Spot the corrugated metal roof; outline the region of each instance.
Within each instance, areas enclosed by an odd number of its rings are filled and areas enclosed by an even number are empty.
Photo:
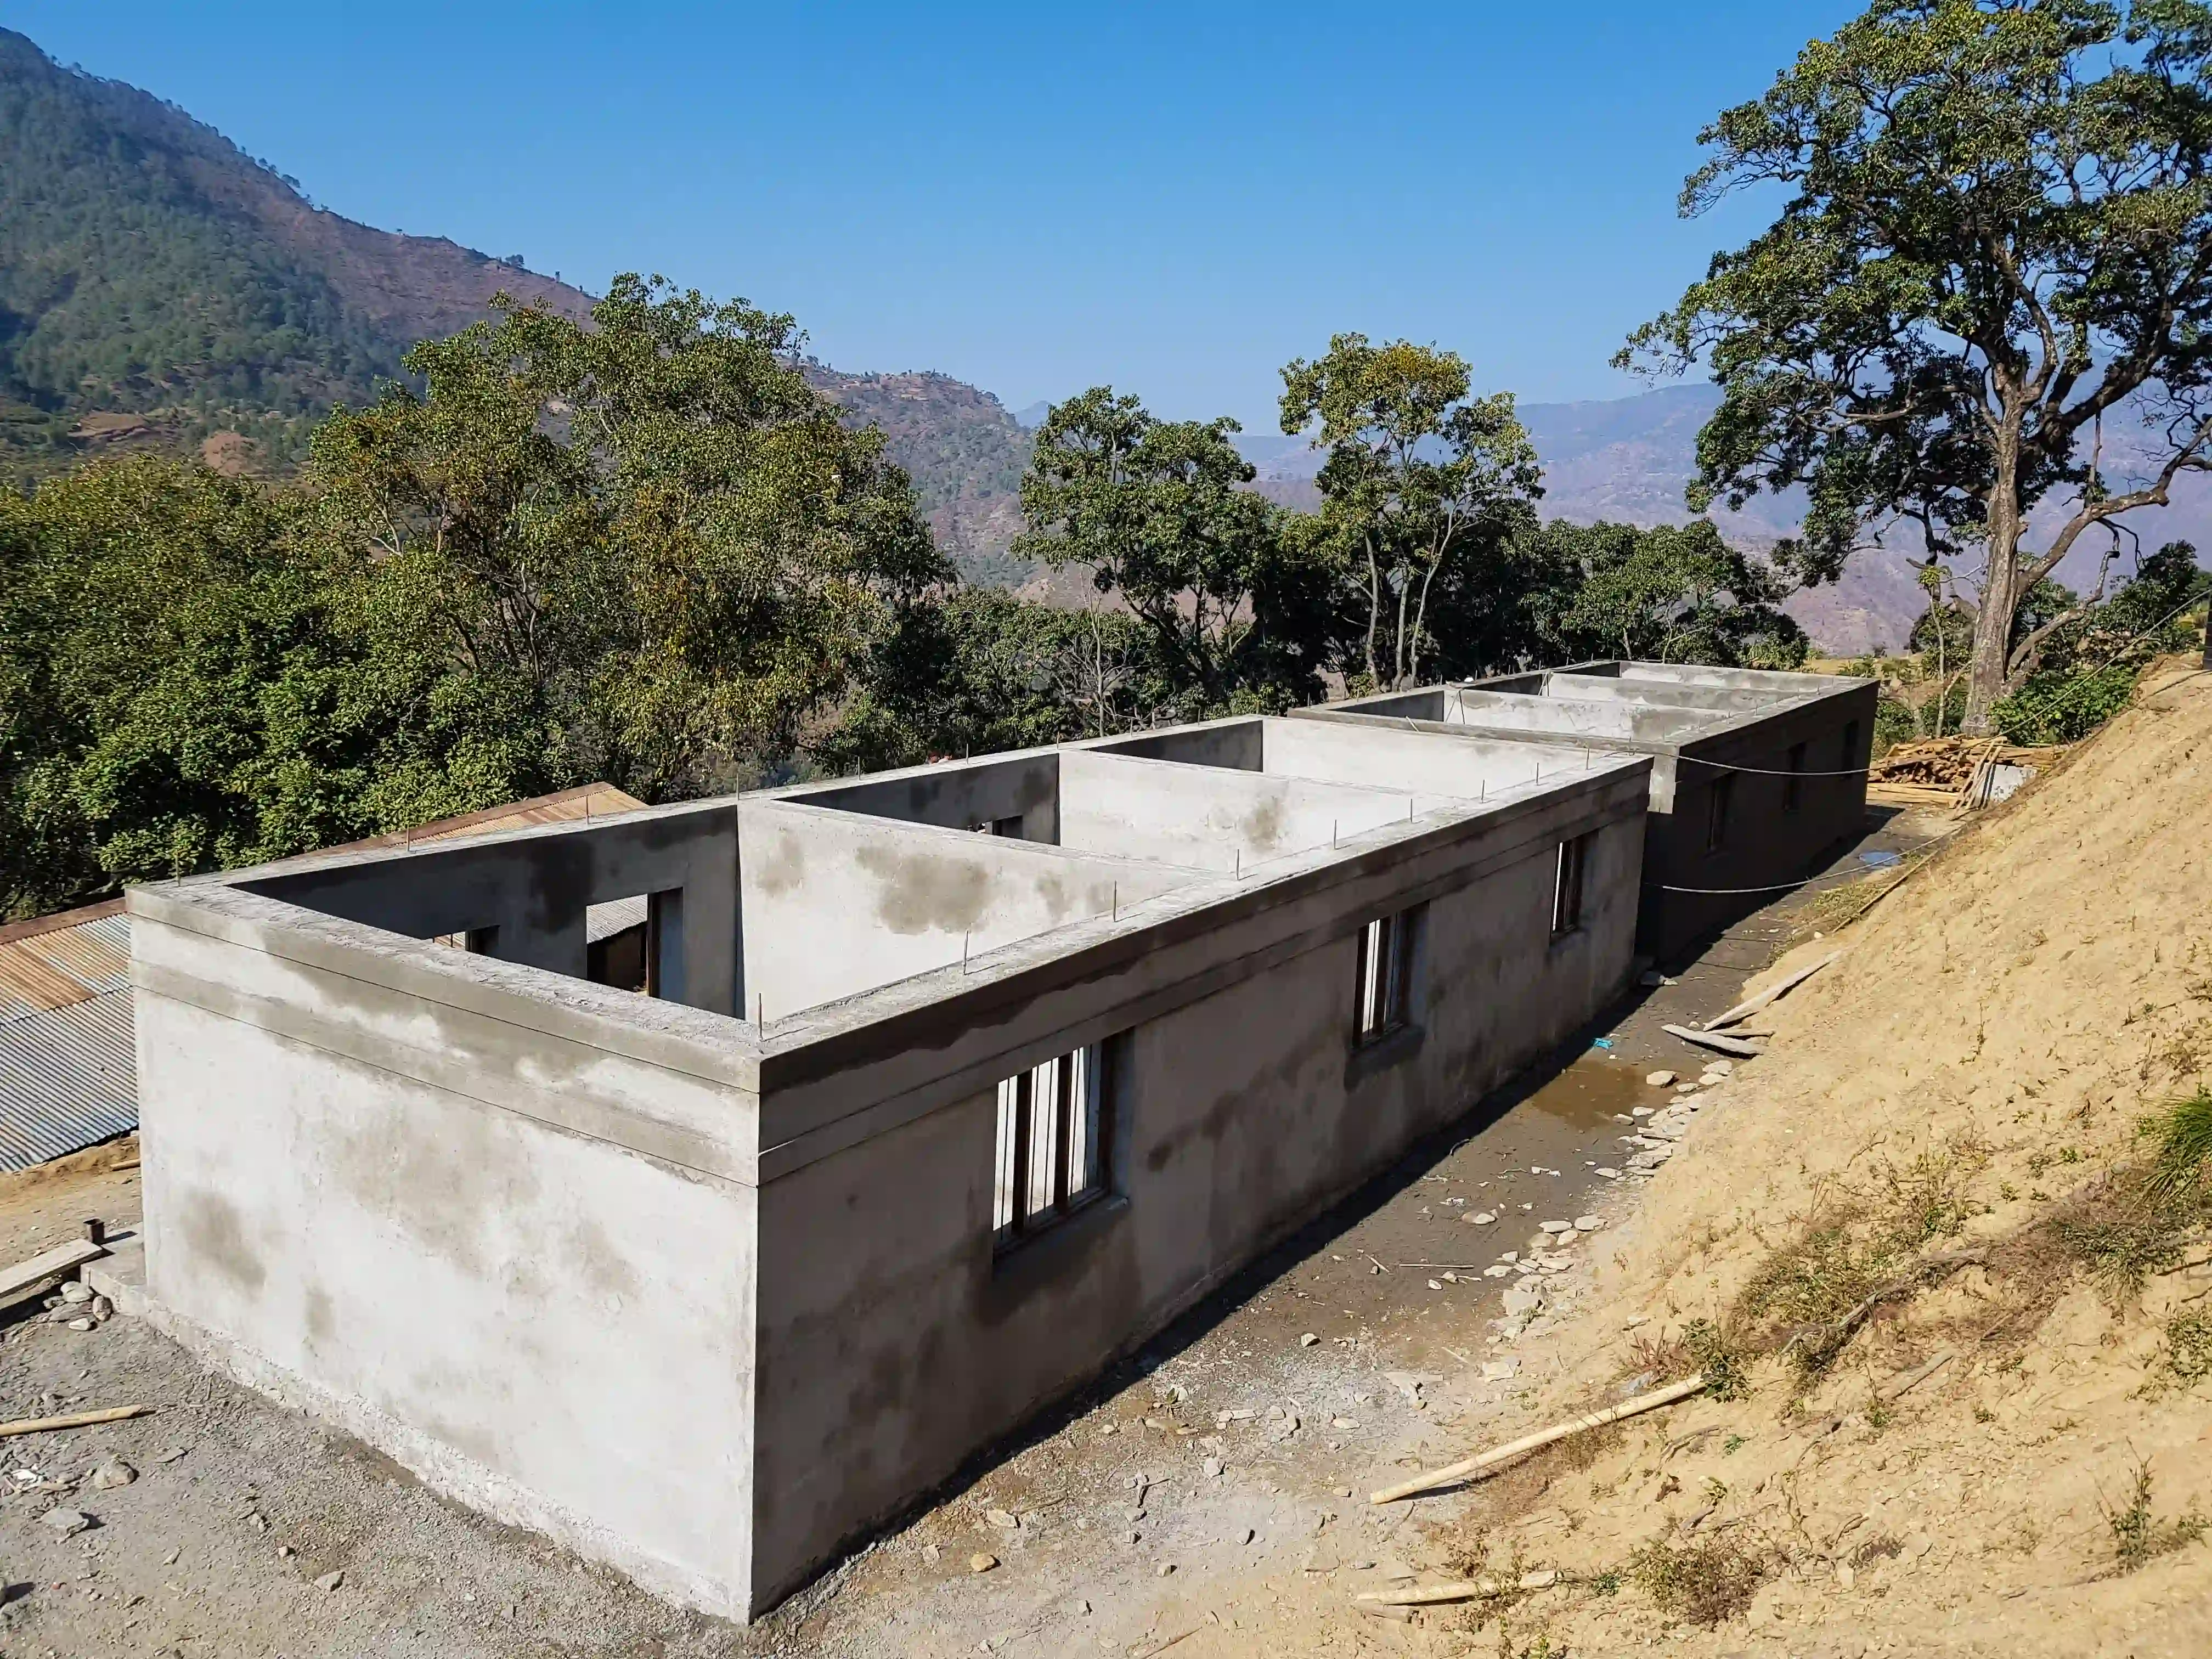
[[[647,920],[647,897],[643,894],[620,900],[589,906],[586,909],[586,939],[589,943],[597,943],[634,927],[642,927]]]
[[[105,993],[127,989],[130,962],[128,921],[122,915],[108,914],[82,923],[0,941],[0,1022],[34,1012],[59,1009]]]
[[[127,990],[113,990],[57,1008],[33,1011],[0,1024],[0,1170],[21,1170],[131,1131],[138,1125],[131,997]]]

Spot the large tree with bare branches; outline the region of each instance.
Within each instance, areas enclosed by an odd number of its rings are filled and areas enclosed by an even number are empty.
[[[2087,537],[2117,548],[2127,513],[2166,503],[2177,477],[2212,465],[2212,5],[2185,0],[1881,0],[1830,40],[1813,41],[1761,99],[1728,110],[1699,137],[1716,153],[1685,185],[1686,216],[1744,189],[1779,185],[1789,197],[1774,224],[1741,249],[1718,255],[1676,307],[1635,332],[1618,361],[1668,373],[1707,366],[1725,395],[1701,435],[1692,507],[1802,485],[1809,500],[1803,534],[1782,556],[1808,582],[1833,579],[1854,550],[1899,526],[1917,531],[1929,556],[1978,576],[1966,729],[1987,731],[1993,704],[2034,671],[2045,642],[2074,612],[2019,624],[2021,600]]]

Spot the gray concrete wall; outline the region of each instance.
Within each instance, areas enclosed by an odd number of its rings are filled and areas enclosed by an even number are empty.
[[[1368,725],[1357,727],[1294,717],[1267,721],[1265,763],[1267,773],[1397,789],[1426,791],[1470,800],[1484,801],[1547,779],[1589,770],[1594,763],[1591,750],[1528,742],[1475,738],[1440,746],[1430,734]]]
[[[1370,1176],[1593,1016],[1626,985],[1635,923],[1645,766],[1616,760],[1594,775],[1480,815],[1439,813],[1367,838],[1366,849],[1224,896],[1213,888],[1163,896],[1134,933],[1064,939],[1059,957],[931,1007],[930,1043],[896,1043],[895,1012],[789,1055],[763,1057],[763,1134],[793,1158],[763,1160],[755,1583],[767,1597],[797,1586],[837,1547],[1146,1337],[1326,1203]],[[1085,1042],[1119,1038],[1114,1198],[1014,1252],[994,1254],[990,1216],[997,1079]],[[1367,1052],[1352,1048],[1356,930],[1372,916],[1425,902],[1415,1029]],[[1555,944],[1548,931],[1559,840],[1595,830],[1584,930]]]
[[[1445,724],[1525,732],[1539,737],[1626,738],[1662,742],[1679,741],[1711,725],[1713,711],[1642,704],[1624,701],[1572,698],[1466,688],[1451,690]]]
[[[1558,672],[1547,675],[1543,695],[1549,698],[1629,704],[1637,707],[1711,711],[1742,712],[1774,708],[1794,696],[1778,688],[1731,687],[1686,684],[1618,676],[1606,676]]]
[[[1647,753],[1652,757],[1640,948],[1670,962],[1809,874],[1828,852],[1863,832],[1876,691],[1871,682],[1831,677],[1632,663],[1601,663],[1434,690],[1448,717],[1422,723],[1423,730],[1467,739],[1475,737]],[[1749,708],[1653,708],[1530,692],[1541,681],[1597,686],[1648,675],[1650,690],[1663,696],[1710,697],[1714,690],[1670,678],[1674,673],[1721,676],[1720,694],[1750,701]],[[1303,712],[1297,719],[1358,726],[1365,735],[1392,728],[1369,712],[1389,699],[1366,699]],[[1723,777],[1733,777],[1729,837],[1718,850],[1705,846],[1712,794]],[[1784,810],[1790,751],[1805,744],[1805,769],[1794,812]]]
[[[757,1100],[720,1042],[728,1019],[403,939],[204,884],[191,891],[143,887],[131,891],[149,1291],[161,1324],[238,1377],[369,1441],[439,1487],[501,1519],[542,1531],[684,1601],[741,1617],[750,1605],[751,1413],[754,1370]]]
[[[764,797],[957,830],[971,830],[1012,817],[1022,819],[1021,838],[1050,844],[1059,840],[1054,808],[1059,750],[1042,749],[915,768],[833,782],[796,786],[769,793]]]
[[[635,811],[596,821],[537,826],[503,834],[429,843],[417,849],[314,855],[258,868],[239,884],[272,898],[422,939],[483,928],[496,929],[487,953],[495,958],[581,978],[586,972],[586,912],[589,906],[643,894],[681,893],[663,904],[661,996],[721,1013],[733,1010],[737,974],[737,815],[733,804],[708,802]]]
[[[1411,818],[1448,802],[1437,793],[1348,786],[1220,768],[1076,750],[1062,755],[1060,804],[1063,844],[1068,848],[1219,872],[1255,869],[1269,861]]]
[[[1073,747],[1074,752],[1091,751],[1258,772],[1263,769],[1264,720],[1256,716],[1200,722],[1127,737],[1091,741]]]
[[[1086,917],[1104,915],[1190,881],[1194,872],[923,823],[911,823],[816,805],[811,798],[744,798],[737,808],[741,825],[744,965],[741,1015],[775,1020],[972,957]]]

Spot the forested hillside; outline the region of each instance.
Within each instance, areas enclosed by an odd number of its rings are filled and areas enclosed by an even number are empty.
[[[88,449],[121,442],[196,441],[219,431],[245,433],[278,465],[298,459],[309,422],[337,402],[366,403],[416,340],[448,333],[484,315],[491,295],[504,288],[577,316],[589,301],[579,292],[449,241],[380,232],[315,208],[295,185],[180,110],[136,88],[58,66],[25,36],[0,29],[0,468],[17,482],[57,470]]]

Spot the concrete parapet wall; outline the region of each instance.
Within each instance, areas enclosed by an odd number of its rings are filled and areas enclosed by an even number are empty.
[[[248,893],[138,890],[131,894],[145,1171],[148,1294],[162,1322],[246,1381],[344,1425],[447,1491],[507,1520],[535,1527],[691,1603],[740,1615],[749,1605],[756,1193],[749,1183],[756,1103],[695,1030],[612,1032],[606,1016],[505,993],[483,978],[535,974],[329,921],[295,934],[283,906]],[[660,1004],[678,1026],[728,1020]]]

